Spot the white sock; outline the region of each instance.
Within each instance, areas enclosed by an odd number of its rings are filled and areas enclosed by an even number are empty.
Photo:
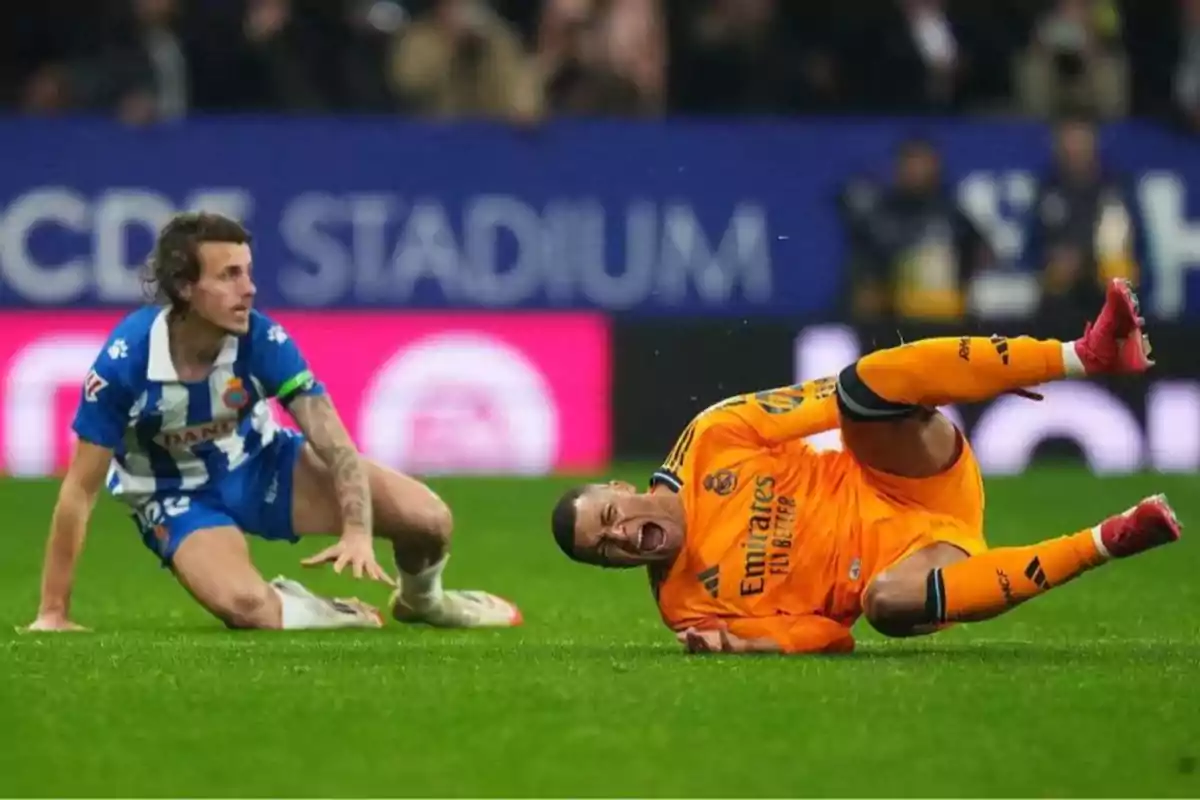
[[[1092,532],[1093,540],[1099,554],[1106,560],[1112,560],[1112,555],[1103,542],[1101,534],[1101,526],[1098,525],[1092,528]]]
[[[358,615],[340,609],[330,601],[312,593],[297,582],[282,578],[277,578],[269,584],[280,598],[282,614],[282,628],[287,630],[345,628],[352,627],[372,627]]]
[[[443,595],[442,575],[451,554],[446,553],[440,561],[415,574],[407,573],[398,567],[400,575],[400,598],[403,604],[414,611],[424,611],[438,604]]]
[[[1075,342],[1066,342],[1062,344],[1063,352],[1063,359],[1066,377],[1083,377],[1087,375],[1086,370],[1075,348]]]

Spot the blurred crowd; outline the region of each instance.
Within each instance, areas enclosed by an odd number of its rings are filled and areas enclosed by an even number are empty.
[[[664,115],[929,114],[1007,115],[1054,120],[1057,132],[1051,168],[1040,179],[1024,239],[1027,272],[1008,269],[994,247],[996,239],[943,183],[936,144],[914,138],[899,147],[890,179],[849,177],[838,200],[847,246],[847,317],[960,319],[981,303],[1073,319],[1094,309],[1104,279],[1118,274],[1136,278],[1136,228],[1124,185],[1106,170],[1096,143],[1095,122],[1131,116],[1158,118],[1200,133],[1200,0],[491,0],[42,0],[35,4],[10,4],[0,35],[10,38],[0,50],[0,100],[14,113],[45,115],[78,111],[113,114],[132,124],[217,112],[384,113],[440,118],[489,118],[529,125],[556,114],[649,117]]]
[[[1104,118],[1168,114],[1182,121],[1200,120],[1200,0],[545,0],[44,0],[9,4],[1,27],[0,82],[6,107],[42,115],[74,109],[113,112],[132,122],[204,112],[263,110],[299,112],[338,111],[484,117],[530,122],[552,114],[638,115],[719,113],[788,114],[840,112],[1054,114],[1080,111]]]
[[[884,179],[851,177],[842,189],[839,203],[848,252],[846,267],[846,317],[861,321],[908,319],[955,321],[968,317],[1033,316],[1056,321],[1066,331],[1075,332],[1103,302],[1104,287],[1112,277],[1139,281],[1138,245],[1139,233],[1129,184],[1105,165],[1094,123],[1085,117],[1066,117],[1055,124],[1048,166],[1032,188],[1034,198],[1020,238],[1026,245],[1016,260],[996,246],[1000,237],[986,227],[986,215],[974,214],[941,178],[940,156],[935,143],[917,138],[903,142],[896,152],[892,174]]]

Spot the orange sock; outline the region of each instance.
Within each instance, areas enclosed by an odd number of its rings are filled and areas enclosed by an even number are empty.
[[[1072,535],[1053,539],[1030,546],[1003,548],[988,551],[942,568],[931,571],[927,584],[926,612],[932,623],[981,621],[1000,615],[1019,604],[1063,584],[1104,563],[1106,559],[1097,548],[1093,528]]]
[[[1006,392],[1063,378],[1070,374],[1082,374],[1083,368],[1071,345],[1057,340],[1039,340],[1028,337],[1009,338],[995,336],[927,339],[870,354],[860,359],[855,366],[857,381],[843,372],[841,398],[850,410],[868,417],[887,416],[889,409],[882,408],[879,399],[896,406],[933,406],[985,400]],[[868,391],[852,385],[860,381]]]

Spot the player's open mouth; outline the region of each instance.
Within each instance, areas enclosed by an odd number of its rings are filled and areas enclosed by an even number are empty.
[[[644,553],[657,551],[663,544],[665,540],[665,533],[661,526],[652,522],[646,522],[643,525],[639,534],[638,549]]]

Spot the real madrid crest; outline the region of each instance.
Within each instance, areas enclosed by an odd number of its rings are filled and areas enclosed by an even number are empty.
[[[703,480],[703,486],[705,490],[716,494],[719,496],[726,496],[732,493],[736,489],[737,483],[737,474],[728,469],[721,469],[707,476]]]

